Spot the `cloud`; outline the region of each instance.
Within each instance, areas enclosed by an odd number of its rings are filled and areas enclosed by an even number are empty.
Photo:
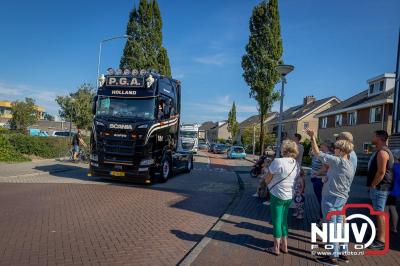
[[[193,122],[200,122],[210,120],[215,121],[222,120],[226,120],[229,112],[232,105],[233,101],[229,95],[226,95],[218,97],[213,101],[207,102],[208,103],[192,102],[184,103],[183,110],[183,115],[185,119],[189,119]],[[242,104],[236,101],[237,115],[238,121],[241,121],[256,113],[257,113],[257,106],[255,102],[254,105],[250,105]]]
[[[57,95],[56,90],[40,89],[26,85],[18,84],[11,84],[3,82],[0,82],[0,100],[10,100],[8,101],[22,100],[28,97],[33,98],[36,102],[36,104],[45,108],[45,111],[57,116],[59,107],[55,101]]]
[[[203,56],[201,57],[196,57],[194,60],[195,62],[207,65],[210,65],[221,66],[228,62],[226,55],[223,53],[218,53],[216,54]]]

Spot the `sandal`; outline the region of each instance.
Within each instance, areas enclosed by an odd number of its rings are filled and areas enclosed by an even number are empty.
[[[290,251],[285,251],[282,249],[280,249],[280,253],[281,252],[285,254],[288,254],[289,252]]]
[[[266,248],[265,251],[268,253],[272,254],[276,256],[279,256],[281,254],[277,253],[274,252],[272,247],[268,247],[270,248]]]

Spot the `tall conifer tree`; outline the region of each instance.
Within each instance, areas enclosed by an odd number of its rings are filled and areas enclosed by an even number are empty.
[[[250,97],[255,99],[258,104],[258,109],[260,116],[260,151],[263,152],[264,148],[264,122],[274,102],[279,98],[279,94],[274,91],[274,85],[278,82],[280,77],[276,70],[276,66],[280,62],[283,52],[282,41],[280,31],[280,21],[277,0],[264,0],[253,9],[252,16],[249,23],[250,34],[249,41],[246,47],[246,53],[242,58],[242,67],[244,71],[243,77],[250,88]]]
[[[171,70],[167,50],[162,45],[162,20],[159,6],[156,0],[140,0],[139,8],[134,7],[130,14],[126,34],[133,37],[127,40],[120,63],[120,68],[145,69],[152,69],[164,75],[171,76]]]

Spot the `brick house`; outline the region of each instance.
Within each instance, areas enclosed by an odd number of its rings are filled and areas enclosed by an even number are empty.
[[[291,137],[296,133],[300,134],[304,139],[306,135],[303,131],[303,129],[308,128],[318,131],[318,118],[314,117],[318,114],[338,104],[340,101],[339,99],[333,96],[318,100],[313,96],[306,96],[303,100],[303,104],[295,106],[288,109],[283,112],[283,125],[282,129],[284,134]],[[268,123],[268,131],[277,134],[278,128],[279,114]]]
[[[370,139],[374,131],[379,130],[385,130],[391,135],[392,121],[393,95],[395,80],[395,74],[391,73],[386,73],[367,80],[368,85],[368,89],[361,92],[349,98],[337,105],[317,115],[319,122],[319,126],[318,135],[321,140],[329,140],[334,141],[335,135],[343,131],[348,131],[352,133],[354,137],[355,152],[360,153],[367,153],[371,152],[371,144]]]
[[[237,140],[240,144],[241,142],[241,137],[244,130],[249,127],[253,127],[254,126],[259,127],[260,123],[260,115],[255,115],[246,119],[239,123],[239,132],[237,138]],[[269,113],[268,113],[267,117],[264,121],[264,125],[269,125],[267,124],[277,116],[277,112],[271,112]]]
[[[214,126],[208,130],[208,134],[207,137],[209,142],[213,143],[217,143],[218,141],[218,139],[222,139],[226,140],[231,139],[231,135],[228,130],[228,125],[227,121],[219,121],[221,122],[216,122]]]

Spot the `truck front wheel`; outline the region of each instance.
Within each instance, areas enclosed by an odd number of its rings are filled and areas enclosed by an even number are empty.
[[[168,157],[169,156],[164,156],[163,160],[161,162],[161,176],[160,181],[163,182],[163,183],[167,181],[169,177],[171,177],[172,170],[171,166],[171,162]]]

